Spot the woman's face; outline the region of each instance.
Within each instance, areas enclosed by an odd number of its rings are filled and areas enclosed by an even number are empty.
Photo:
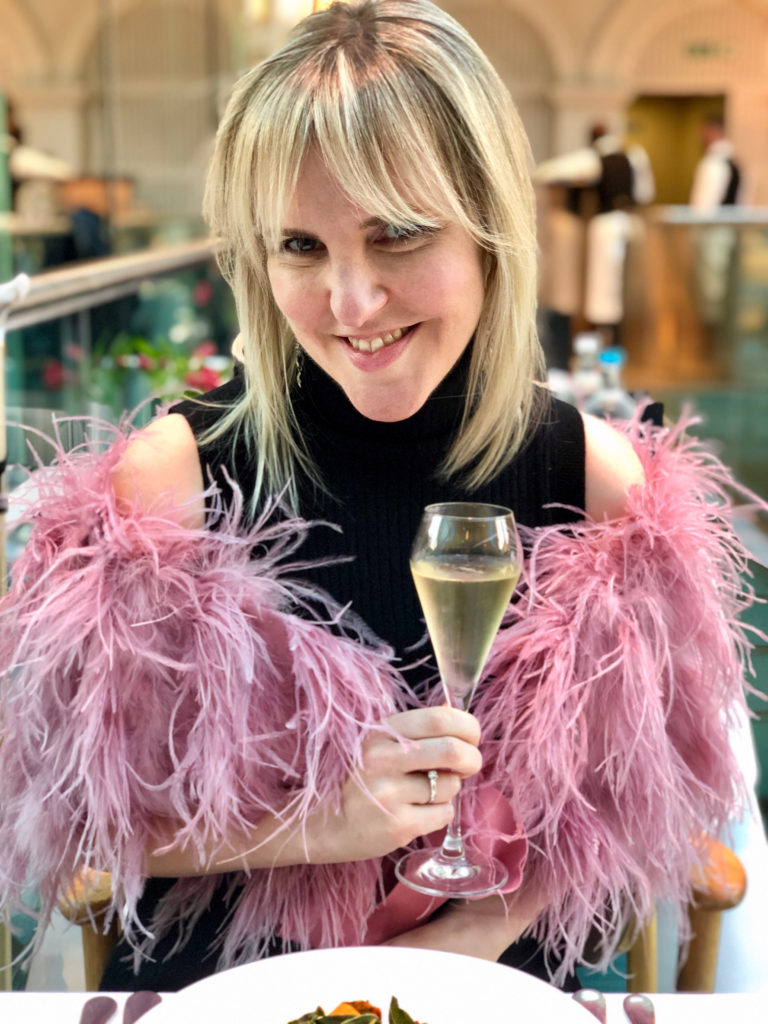
[[[483,278],[479,248],[468,234],[456,224],[405,234],[373,217],[350,200],[314,152],[304,159],[296,188],[285,217],[280,248],[268,256],[268,273],[274,297],[304,351],[338,383],[357,410],[369,419],[395,422],[415,413],[456,362],[476,329],[483,302]]]

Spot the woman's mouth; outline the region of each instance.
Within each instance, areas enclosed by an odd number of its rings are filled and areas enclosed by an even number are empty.
[[[374,353],[378,351],[382,348],[388,346],[401,339],[412,329],[413,325],[408,327],[398,328],[391,331],[384,332],[380,335],[370,338],[359,338],[348,336],[347,340],[353,349],[358,352]]]

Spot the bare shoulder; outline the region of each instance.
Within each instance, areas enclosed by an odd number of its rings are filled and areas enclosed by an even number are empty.
[[[132,507],[138,506],[148,512],[156,511],[162,506],[164,513],[169,513],[183,525],[195,528],[204,524],[205,511],[202,497],[203,481],[195,437],[186,419],[178,414],[169,414],[153,422],[133,437],[113,475],[112,482],[119,503]]]
[[[645,479],[643,468],[628,439],[607,422],[587,414],[582,414],[585,432],[586,454],[586,513],[595,520],[609,519],[620,516],[625,512],[627,495],[630,487],[643,483]]]

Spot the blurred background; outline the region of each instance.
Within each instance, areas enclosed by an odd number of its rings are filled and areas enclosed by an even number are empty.
[[[750,485],[768,494],[764,450],[767,437],[766,281],[768,277],[768,0],[536,0],[444,0],[442,5],[468,28],[492,60],[515,98],[531,141],[533,167],[589,147],[596,127],[626,151],[644,153],[654,189],[632,205],[629,226],[602,239],[615,256],[610,309],[589,308],[600,283],[590,279],[586,228],[597,209],[593,201],[594,181],[543,173],[539,180],[542,257],[542,331],[552,367],[566,369],[575,335],[596,325],[614,328],[602,340],[619,341],[626,353],[624,378],[633,389],[651,389],[675,411],[681,387],[695,391],[704,412],[718,421],[728,457]],[[0,280],[103,256],[159,249],[203,235],[199,212],[205,168],[220,111],[237,75],[280,45],[295,22],[319,3],[308,0],[78,0],[0,0],[0,100],[6,108],[6,132],[0,152]],[[169,342],[189,356],[201,342],[224,354],[235,328],[229,301],[215,271],[197,264],[179,281],[158,277],[120,305],[80,318],[73,350],[59,323],[36,327],[22,344],[9,342],[11,404],[23,393],[26,405],[67,405],[67,388],[81,391],[92,356],[104,362],[117,335],[123,364],[141,356],[151,370],[163,363]],[[693,207],[691,197],[707,119],[720,119],[740,175],[737,203]],[[101,374],[92,398],[120,404],[121,381]],[[164,384],[173,387],[177,367]]]
[[[531,172],[537,189],[541,258],[540,327],[548,358],[550,386],[565,398],[602,414],[619,413],[645,395],[661,403],[672,420],[687,406],[703,418],[697,432],[709,440],[745,486],[768,498],[768,0],[487,0],[444,0],[440,5],[462,22],[490,57],[517,103],[531,142]],[[0,284],[23,271],[33,278],[28,298],[0,314],[7,330],[4,372],[8,420],[50,431],[52,414],[71,418],[59,430],[66,445],[83,439],[82,415],[113,422],[138,406],[137,423],[178,394],[209,389],[227,376],[237,327],[231,298],[216,269],[199,213],[205,169],[220,112],[237,76],[281,45],[298,19],[324,3],[295,0],[0,0]],[[744,522],[755,589],[768,594],[768,527],[763,517]],[[752,726],[762,767],[758,790],[764,810],[768,800],[768,712],[757,698]],[[19,429],[10,425],[6,489],[18,485],[31,458]],[[758,643],[755,658],[757,685],[768,692],[768,647]],[[7,544],[10,563],[25,540],[14,533]],[[752,621],[766,630],[768,616],[758,607]]]

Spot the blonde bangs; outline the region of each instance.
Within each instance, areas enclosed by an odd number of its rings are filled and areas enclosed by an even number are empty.
[[[261,238],[269,251],[279,247],[285,212],[294,190],[303,158],[310,148],[316,148],[332,175],[351,199],[371,216],[400,225],[439,226],[449,220],[457,222],[474,236],[477,231],[455,189],[432,125],[410,87],[387,87],[393,77],[402,77],[396,65],[382,71],[379,81],[367,83],[342,51],[335,52],[335,68],[299,68],[279,93],[259,102],[259,124],[254,122],[252,138],[240,140],[242,152],[232,170],[233,179],[246,170],[250,181],[249,210],[244,202],[233,225],[239,250],[253,255],[254,237]]]
[[[451,220],[474,232],[456,192],[447,166],[441,155],[434,128],[424,110],[417,92],[418,84],[410,68],[403,69],[382,59],[375,82],[365,75],[357,75],[343,53],[338,53],[339,77],[325,77],[314,96],[314,127],[316,143],[326,165],[352,199],[370,215],[392,223],[437,226]]]
[[[439,227],[452,221],[468,232],[482,250],[487,298],[475,333],[464,420],[442,468],[442,476],[463,478],[471,487],[487,480],[515,455],[536,416],[544,363],[535,328],[536,242],[530,149],[516,109],[493,67],[467,34],[446,12],[424,0],[366,0],[351,4],[337,4],[304,20],[284,48],[239,80],[220,128],[208,179],[204,209],[211,231],[223,240],[222,267],[235,293],[245,354],[247,394],[224,422],[241,427],[257,449],[258,481],[255,495],[286,490],[295,498],[292,480],[297,470],[317,479],[295,427],[290,394],[296,378],[296,343],[271,294],[266,267],[267,253],[278,249],[303,159],[313,146],[343,190],[366,214],[397,225]]]

